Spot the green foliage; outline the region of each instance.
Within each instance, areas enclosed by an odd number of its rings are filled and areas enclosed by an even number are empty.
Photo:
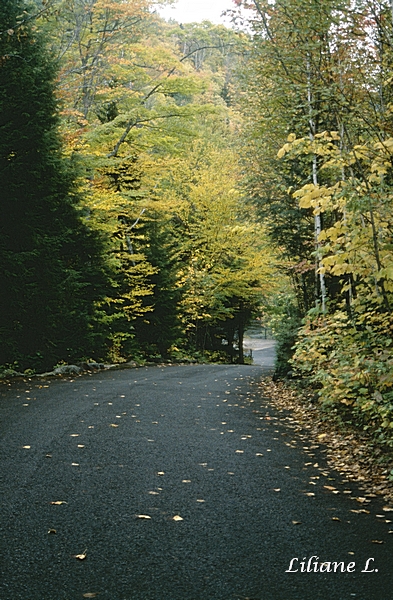
[[[300,332],[293,363],[298,372],[306,376],[320,389],[319,393],[322,406],[327,412],[332,413],[345,422],[370,432],[382,444],[393,447],[393,354],[392,343],[393,317],[381,310],[380,306],[363,300],[354,302],[352,317],[345,311],[336,311],[333,315],[309,317]]]
[[[274,287],[275,254],[270,251],[265,232],[237,187],[241,175],[234,143],[240,127],[240,116],[232,106],[234,91],[234,68],[239,59],[244,36],[207,22],[197,25],[167,24],[153,14],[150,0],[77,0],[70,2],[55,0],[43,6],[36,0],[31,13],[23,13],[23,0],[5,0],[0,9],[0,166],[3,193],[0,256],[7,268],[1,276],[0,325],[2,340],[0,362],[37,368],[85,357],[102,357],[114,362],[189,353],[200,358],[235,359],[235,342],[239,341],[239,361],[243,361],[241,341],[246,324]],[[46,51],[43,37],[52,48],[52,57]],[[222,341],[226,339],[229,352],[224,352]]]
[[[392,86],[393,50],[390,33],[392,22],[391,1],[321,2],[317,0],[279,0],[275,1],[243,2],[253,13],[252,26],[254,38],[239,100],[246,118],[244,136],[247,191],[286,262],[296,296],[297,311],[282,321],[278,350],[278,370],[282,369],[281,356],[288,357],[299,317],[308,315],[300,331],[292,366],[318,388],[322,405],[328,414],[369,431],[382,443],[392,445],[391,345],[393,288],[392,219],[393,191]],[[320,304],[323,281],[327,289],[328,303]]]
[[[78,211],[78,198],[75,192],[71,167],[62,156],[58,130],[57,103],[54,94],[55,66],[45,49],[41,37],[25,17],[25,3],[15,0],[5,0],[0,7],[0,170],[1,187],[0,260],[3,267],[0,278],[0,330],[1,338],[0,363],[12,362],[16,359],[24,366],[50,366],[59,358],[69,358],[89,354],[102,343],[101,334],[94,325],[97,316],[95,304],[105,291],[105,276],[100,254],[100,240],[83,222]]]

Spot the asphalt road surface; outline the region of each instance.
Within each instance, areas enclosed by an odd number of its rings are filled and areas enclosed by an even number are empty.
[[[393,598],[392,556],[393,538],[392,516],[379,498],[365,498],[365,492],[326,467],[324,445],[306,444],[296,431],[290,413],[279,413],[259,394],[257,383],[266,371],[260,366],[191,365],[142,368],[108,372],[66,380],[22,381],[0,386],[1,477],[0,482],[1,600],[75,600],[95,597],[101,600],[384,600]],[[332,562],[343,562],[346,572],[319,572],[333,567]],[[362,573],[368,558],[370,572]]]
[[[275,351],[276,342],[271,339],[266,340],[259,336],[249,336],[244,339],[244,352],[251,351],[252,353],[253,364],[271,368],[274,366],[276,352]]]

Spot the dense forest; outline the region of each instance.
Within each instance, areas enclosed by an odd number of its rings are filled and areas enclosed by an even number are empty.
[[[270,319],[278,340],[277,374],[301,376],[318,390],[322,408],[342,421],[370,431],[382,443],[391,445],[393,425],[393,260],[393,0],[234,0],[233,29],[208,23],[181,24],[160,19],[153,0],[2,0],[0,11],[0,172],[1,186],[0,363],[7,368],[41,370],[63,361],[197,359],[243,361],[241,338],[251,318]]]

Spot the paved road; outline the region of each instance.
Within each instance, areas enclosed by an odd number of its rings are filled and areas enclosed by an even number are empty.
[[[250,350],[252,351],[253,364],[270,368],[274,368],[276,352],[275,349],[276,344],[275,340],[266,340],[259,336],[249,336],[244,339],[244,348],[246,352]]]
[[[264,373],[262,367],[202,365],[143,368],[98,374],[65,381],[14,383],[0,388],[1,480],[0,522],[2,575],[0,586],[0,600],[76,600],[91,596],[103,600],[336,600],[386,600],[392,597],[392,537],[384,515],[382,502],[374,498],[369,505],[349,498],[364,493],[326,469],[323,448],[305,444],[293,430],[290,414],[278,413],[258,394],[256,383]],[[286,572],[292,558],[308,559],[315,555],[323,561],[355,562],[355,573]],[[360,573],[369,557],[379,572]],[[323,486],[337,487],[338,495]],[[72,556],[87,553],[83,561]],[[371,514],[350,511],[365,509]]]

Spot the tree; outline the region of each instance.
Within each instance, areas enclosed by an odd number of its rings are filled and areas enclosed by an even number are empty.
[[[1,188],[0,260],[3,267],[0,277],[0,332],[1,338],[0,363],[17,361],[26,366],[52,366],[56,361],[89,355],[100,343],[96,336],[100,337],[97,321],[96,302],[105,295],[106,277],[103,272],[99,239],[82,220],[78,208],[78,198],[75,192],[72,166],[63,158],[58,132],[59,123],[57,102],[54,95],[55,67],[33,22],[26,18],[30,9],[22,0],[4,0],[0,7],[0,170]]]

